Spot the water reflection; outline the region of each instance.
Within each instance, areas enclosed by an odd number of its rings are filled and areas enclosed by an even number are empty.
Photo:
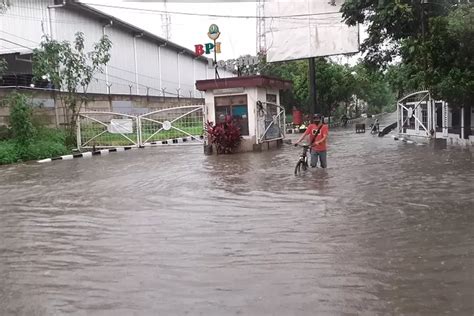
[[[289,145],[278,151],[206,158],[199,147],[147,149],[90,159],[67,161],[43,165],[29,164],[0,167],[0,315],[98,314],[103,315],[194,314],[329,314],[473,314],[472,293],[474,286],[474,246],[472,184],[473,166],[471,152],[461,150],[435,150],[427,146],[413,146],[387,139],[347,131],[331,131],[328,169],[312,169],[297,178],[293,173],[299,151]]]

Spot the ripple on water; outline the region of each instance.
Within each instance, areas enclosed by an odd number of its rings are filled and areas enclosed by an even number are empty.
[[[331,131],[328,170],[312,169],[295,178],[293,171],[300,150],[288,145],[278,151],[227,156],[204,156],[200,147],[148,149],[95,158],[40,165],[30,164],[0,167],[0,200],[0,315],[97,314],[101,315],[196,314],[364,314],[472,314],[474,307],[472,299],[474,256],[472,185],[473,164],[471,153],[464,151],[435,151],[427,146],[411,146],[385,138],[356,134],[351,131]]]

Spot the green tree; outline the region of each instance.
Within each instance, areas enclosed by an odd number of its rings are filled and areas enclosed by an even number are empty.
[[[22,94],[15,92],[8,96],[7,102],[10,107],[10,115],[9,119],[12,133],[13,137],[19,146],[23,148],[29,144],[36,135],[37,131],[33,123],[33,115],[32,108],[26,96]]]
[[[293,87],[291,91],[286,91],[281,94],[281,103],[289,108],[286,109],[289,110],[294,106],[309,112],[308,72],[307,62],[303,61],[292,61],[273,63],[266,63],[264,60],[259,67],[259,71],[261,74],[273,76],[292,81]]]
[[[395,95],[388,80],[388,70],[386,73],[368,66],[360,60],[357,65],[352,68],[352,72],[356,82],[356,94],[358,98],[367,102],[368,106],[368,114],[375,114],[379,113],[386,108],[390,108],[395,102]]]
[[[437,17],[430,20],[430,35],[424,45],[425,47],[424,51],[429,53],[428,57],[427,84],[430,87],[435,98],[439,98],[449,102],[452,106],[471,106],[474,101],[474,15],[474,4],[458,6],[445,17]],[[412,61],[420,68],[424,67],[424,59],[419,56]]]
[[[474,51],[474,5],[468,1],[441,0],[436,1],[385,0],[347,0],[342,7],[343,16],[347,24],[365,23],[369,25],[368,30],[368,37],[362,45],[362,49],[366,54],[366,61],[372,65],[379,67],[389,67],[388,76],[398,94],[419,89],[429,89],[435,97],[449,102],[453,105],[463,105],[468,106],[473,102],[474,72],[474,63],[472,59]],[[401,57],[402,61],[401,65],[389,66],[394,57]]]
[[[5,72],[7,69],[7,62],[4,60],[6,59],[0,58],[0,76],[2,76]]]
[[[317,101],[321,106],[323,110],[323,115],[332,116],[338,107],[342,105],[346,105],[351,101],[352,97],[356,92],[356,81],[350,69],[347,65],[341,65],[327,60],[323,58],[318,58],[316,64],[316,75],[317,97]]]
[[[376,66],[385,65],[392,61],[396,57],[400,55],[400,44],[407,39],[414,39],[423,40],[423,36],[427,33],[427,23],[431,17],[446,16],[452,8],[458,4],[457,0],[420,1],[404,0],[346,0],[341,9],[344,19],[348,25],[355,25],[358,23],[364,23],[368,25],[368,38],[362,43],[361,48],[366,54],[366,61]]]
[[[58,90],[66,92],[64,94],[60,93],[60,96],[69,113],[69,144],[73,143],[77,119],[81,108],[87,101],[85,97],[89,85],[93,79],[95,74],[103,71],[103,66],[109,62],[110,58],[110,51],[112,44],[107,36],[103,36],[98,43],[93,44],[93,50],[89,52],[85,52],[85,41],[83,33],[77,32],[72,44],[66,41],[59,42],[44,36],[39,48],[34,50],[33,57],[33,72],[36,79],[47,78]],[[78,93],[78,89],[82,89],[83,97]]]

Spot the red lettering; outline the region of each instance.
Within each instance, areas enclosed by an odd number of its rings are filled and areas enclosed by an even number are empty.
[[[196,44],[198,45],[195,45],[195,54],[196,56],[200,56],[204,54],[204,46],[200,44]]]

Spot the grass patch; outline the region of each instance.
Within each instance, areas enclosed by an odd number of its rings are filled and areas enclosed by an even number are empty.
[[[132,142],[120,134],[114,134],[107,132],[107,128],[101,124],[93,122],[87,125],[81,125],[81,140],[83,146],[95,146],[99,147],[104,146],[124,146],[131,145],[137,141],[136,125],[134,127],[135,132],[130,134],[123,134],[132,140]],[[189,122],[177,122],[172,125],[180,130],[173,128],[167,131],[163,129],[157,133],[156,132],[162,127],[161,124],[153,123],[147,124],[142,127],[142,142],[152,142],[178,138],[191,136],[202,136],[204,131],[202,121]]]
[[[32,160],[36,160],[58,156],[70,153],[70,149],[65,145],[66,133],[60,130],[54,129],[42,128],[38,130],[37,135],[26,144],[21,144],[13,139],[0,141],[0,165]]]
[[[5,164],[9,164],[17,162],[19,159],[19,154],[17,146],[15,142],[10,140],[6,141],[0,141],[0,165]]]

